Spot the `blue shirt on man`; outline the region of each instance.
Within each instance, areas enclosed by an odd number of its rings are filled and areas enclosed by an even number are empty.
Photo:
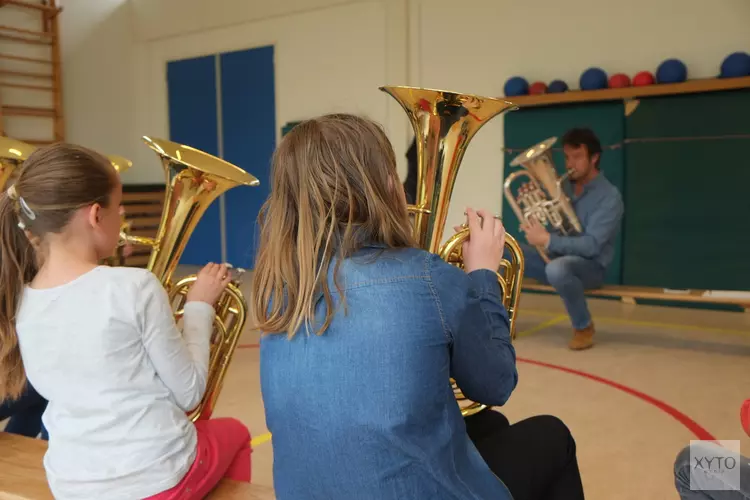
[[[593,260],[605,268],[610,264],[614,256],[615,250],[614,246],[624,211],[624,206],[621,195],[616,187],[600,172],[597,176],[584,186],[580,195],[576,196],[570,183],[564,183],[563,188],[570,199],[577,216],[581,223],[583,230],[582,234],[574,236],[564,236],[551,232],[548,248],[550,257],[565,255],[574,255]]]

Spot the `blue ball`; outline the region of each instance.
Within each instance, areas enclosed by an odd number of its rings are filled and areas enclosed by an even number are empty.
[[[669,59],[662,62],[658,67],[655,75],[657,83],[675,83],[684,82],[687,78],[687,69],[684,63],[677,59]]]
[[[580,78],[580,88],[583,90],[594,90],[607,88],[608,84],[608,78],[606,72],[600,68],[592,67],[583,72]]]
[[[750,55],[744,52],[735,52],[726,57],[722,63],[720,77],[723,78],[750,76]]]
[[[548,93],[559,93],[564,92],[568,90],[568,85],[564,81],[560,80],[553,80],[548,87]]]
[[[506,96],[515,96],[524,95],[528,94],[529,90],[529,85],[527,80],[519,76],[515,76],[508,79],[505,84],[504,91]]]

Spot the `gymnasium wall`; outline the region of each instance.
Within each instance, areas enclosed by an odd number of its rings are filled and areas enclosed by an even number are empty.
[[[590,66],[599,66],[610,73],[621,72],[632,75],[644,69],[654,72],[659,62],[670,57],[679,57],[688,65],[689,77],[715,77],[723,57],[736,50],[750,51],[750,31],[746,28],[750,13],[750,3],[746,0],[723,0],[719,3],[700,0],[632,0],[621,2],[594,0],[536,1],[461,0],[460,7],[452,0],[422,0],[415,2],[413,45],[415,66],[411,68],[412,82],[422,86],[437,86],[486,95],[502,96],[504,82],[511,76],[522,75],[531,83],[538,80],[548,83],[554,79],[564,79],[571,89],[578,88],[579,75]],[[492,121],[478,134],[465,158],[461,174],[456,184],[451,220],[460,220],[465,204],[486,205],[499,213],[501,209],[503,146],[503,116]]]
[[[196,9],[184,19],[171,17],[171,2],[165,2],[165,10],[157,8],[158,2],[134,2],[136,32],[140,35],[138,64],[135,69],[139,74],[137,112],[139,129],[155,135],[168,136],[165,76],[166,62],[216,53],[270,45],[274,46],[276,122],[278,137],[285,123],[328,112],[349,111],[364,114],[386,125],[389,119],[388,97],[377,89],[389,79],[386,51],[391,39],[386,17],[387,7],[381,2],[352,2],[299,10],[293,2],[286,4],[286,14],[268,10],[271,5],[261,2],[244,2],[249,6],[243,10],[238,3],[226,9],[235,23],[211,29],[202,29],[199,22],[203,3],[195,3]],[[138,181],[156,180],[151,171],[141,170],[132,172]],[[210,26],[229,23],[227,19],[206,13],[205,17]],[[397,147],[406,148],[405,134],[401,133],[401,143]],[[136,159],[146,162],[147,158],[141,153]],[[251,3],[258,6],[259,10],[249,9]],[[404,76],[391,79],[401,82]],[[400,121],[395,127],[407,125]]]
[[[63,10],[60,20],[63,79],[63,99],[66,130],[66,139],[70,142],[77,142],[106,154],[118,154],[132,159],[133,152],[142,149],[139,132],[136,124],[134,104],[137,100],[135,75],[136,55],[132,10],[127,0],[59,0]],[[137,182],[142,181],[137,172],[134,177],[128,176],[126,181]]]
[[[364,113],[386,124],[404,172],[403,156],[412,135],[397,104],[376,89],[382,84],[407,84],[442,88],[487,95],[501,95],[505,79],[516,74],[545,81],[562,77],[575,89],[580,72],[593,65],[630,74],[642,69],[653,70],[664,57],[680,57],[687,63],[691,77],[714,76],[723,57],[734,50],[750,50],[750,32],[745,25],[750,16],[750,1],[732,0],[712,3],[701,0],[635,0],[615,3],[592,0],[570,0],[566,2],[521,2],[489,0],[463,0],[460,5],[448,0],[288,0],[280,3],[257,0],[222,0],[211,5],[203,0],[65,0],[63,18],[63,43],[69,45],[64,61],[68,138],[132,158],[136,165],[126,176],[129,183],[162,182],[152,153],[137,138],[145,134],[168,136],[165,62],[205,54],[275,44],[276,122],[279,132],[285,123],[324,112],[343,110]],[[485,206],[499,212],[501,204],[503,117],[496,118],[477,135],[470,147],[456,185],[449,224],[461,221],[464,205]]]

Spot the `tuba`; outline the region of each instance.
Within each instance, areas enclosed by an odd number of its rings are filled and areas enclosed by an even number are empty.
[[[32,145],[6,137],[0,136],[0,191],[4,191],[10,180],[15,178],[22,163],[39,148]],[[109,155],[107,158],[120,176],[132,166],[132,162],[126,158],[118,155]],[[121,251],[122,247],[118,247],[117,251],[119,255],[106,258],[102,261],[103,264],[114,265],[118,262],[123,262],[123,257]],[[127,228],[127,224],[124,214],[122,216],[121,231]]]
[[[30,144],[3,136],[0,136],[0,190],[4,190],[10,179],[18,173],[18,169],[29,156],[39,148]],[[132,166],[132,162],[124,157],[116,155],[109,155],[107,157],[119,175],[123,173]]]
[[[4,136],[0,136],[0,190],[4,192],[11,178],[17,173],[18,169],[21,165],[37,148],[27,143]]]
[[[164,208],[156,237],[152,238],[129,235],[126,225],[121,232],[121,244],[128,243],[152,247],[147,269],[154,273],[166,289],[175,311],[176,320],[181,319],[184,313],[183,308],[189,288],[195,281],[198,275],[193,274],[173,283],[172,277],[189,238],[208,206],[226,191],[240,185],[256,186],[260,183],[255,177],[236,166],[197,149],[162,139],[143,137],[144,141],[160,158],[166,177]],[[239,276],[236,275],[217,302],[213,331],[207,384],[205,394],[198,406],[189,413],[192,421],[210,418],[247,317],[247,303],[239,287]],[[238,270],[238,275],[244,271]]]
[[[568,177],[569,172],[558,178],[552,159],[552,146],[558,137],[551,137],[533,146],[516,156],[509,165],[513,167],[520,166],[524,169],[509,174],[504,183],[504,192],[509,203],[519,221],[524,222],[534,217],[541,225],[550,227],[564,235],[574,235],[582,232],[582,228],[569,199],[562,189],[562,183]],[[523,176],[529,177],[529,181],[520,185],[515,196],[512,190],[513,182]],[[549,262],[549,258],[544,248],[538,246],[537,249],[545,262]]]
[[[132,162],[126,158],[118,155],[110,155],[106,158],[108,158],[115,169],[119,175],[121,175],[130,168],[132,167]]]
[[[462,159],[469,143],[480,128],[491,119],[502,112],[517,109],[515,105],[507,101],[445,91],[401,86],[389,86],[379,88],[393,97],[404,109],[413,128],[416,139],[418,163],[418,178],[415,204],[408,207],[414,218],[414,234],[421,248],[438,255],[448,263],[463,268],[462,245],[470,237],[467,225],[441,245],[451,196]],[[511,338],[515,338],[515,327],[524,268],[523,252],[515,239],[506,233],[505,246],[511,257],[510,261],[504,260],[496,273],[510,321]],[[474,401],[460,410],[464,417],[472,415],[487,407]],[[468,401],[454,381],[450,380],[458,402]]]

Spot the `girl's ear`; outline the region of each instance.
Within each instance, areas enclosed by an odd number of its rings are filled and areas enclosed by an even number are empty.
[[[94,203],[86,209],[87,211],[87,220],[89,224],[93,227],[97,227],[101,221],[102,213],[101,207],[98,203]]]

